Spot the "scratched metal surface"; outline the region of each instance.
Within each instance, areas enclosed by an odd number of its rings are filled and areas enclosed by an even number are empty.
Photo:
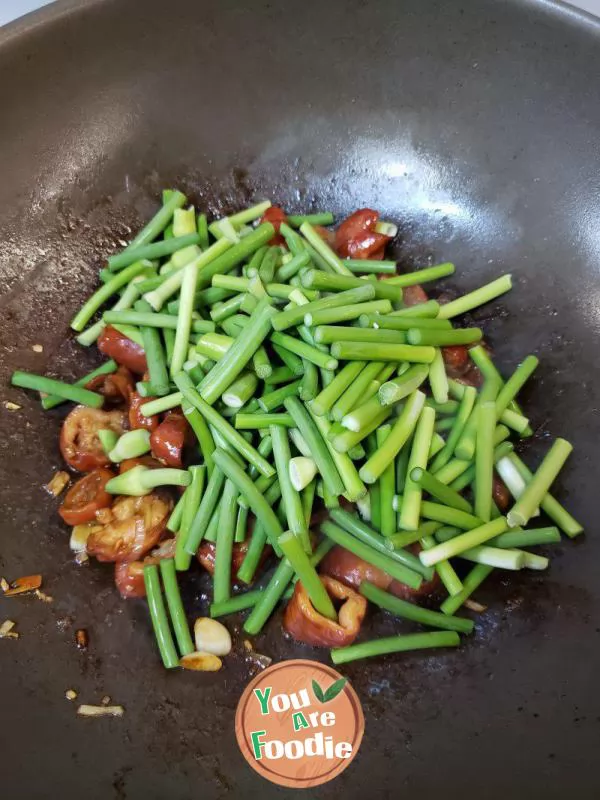
[[[559,6],[493,0],[319,3],[308,0],[287,24],[277,3],[181,2],[167,13],[157,0],[59,4],[0,33],[0,215],[0,328],[2,397],[23,405],[16,414],[0,406],[0,472],[3,512],[0,524],[0,573],[9,577],[40,571],[52,604],[31,598],[0,599],[0,617],[17,619],[21,639],[0,642],[0,705],[3,725],[2,784],[5,791],[30,798],[85,796],[89,798],[217,798],[259,792],[269,799],[293,794],[264,783],[245,765],[233,738],[236,701],[251,672],[243,658],[238,619],[234,655],[218,675],[166,673],[159,665],[143,602],[120,602],[107,565],[73,566],[55,504],[40,488],[60,464],[56,435],[62,412],[41,413],[35,399],[5,385],[15,366],[72,379],[96,360],[72,344],[67,321],[93,286],[101,260],[153,211],[161,187],[175,184],[212,212],[268,195],[291,210],[329,208],[339,213],[371,204],[400,223],[399,257],[407,267],[452,259],[459,267],[454,287],[467,290],[507,270],[514,273],[516,290],[479,317],[506,372],[530,351],[542,355],[542,364],[524,398],[537,429],[532,464],[557,433],[573,441],[575,454],[560,480],[560,494],[589,530],[585,540],[559,545],[549,573],[492,580],[478,596],[490,609],[477,620],[476,635],[457,652],[405,656],[349,665],[346,671],[363,701],[367,725],[361,752],[346,774],[310,795],[389,798],[406,789],[453,798],[484,793],[486,797],[596,797],[600,788],[594,745],[600,713],[596,676],[600,645],[596,520],[599,376],[594,357],[599,343],[600,106],[593,76],[600,72],[599,25]],[[121,720],[80,720],[63,694],[73,687],[83,702],[97,702],[105,693],[128,709]],[[256,649],[277,658],[324,656],[283,639],[277,617],[256,641]],[[185,591],[191,617],[206,608],[206,586],[198,571]],[[367,633],[401,631],[402,624],[372,612]],[[89,629],[90,647],[77,652],[72,641],[77,627]]]

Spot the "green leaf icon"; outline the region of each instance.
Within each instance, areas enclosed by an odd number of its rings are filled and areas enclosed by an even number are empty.
[[[316,680],[312,679],[312,686],[313,692],[318,701],[322,703],[326,703],[334,699],[343,689],[347,682],[347,678],[340,678],[330,685],[325,693]]]
[[[326,702],[324,693],[317,681],[314,678],[312,681],[312,688],[316,698],[322,703]]]
[[[334,699],[343,689],[347,682],[346,678],[342,677],[334,682],[324,693],[324,702],[328,702]]]

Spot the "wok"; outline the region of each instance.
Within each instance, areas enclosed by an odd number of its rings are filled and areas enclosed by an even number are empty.
[[[546,797],[596,797],[600,788],[596,749],[600,702],[596,678],[600,644],[596,519],[600,320],[599,131],[600,24],[558,4],[512,0],[321,2],[309,0],[299,6],[272,2],[109,0],[60,3],[3,30],[0,36],[0,211],[0,325],[3,397],[23,405],[17,413],[0,408],[0,463],[3,501],[0,572],[10,578],[39,571],[52,604],[33,597],[1,601],[0,617],[17,619],[21,639],[1,642],[2,790],[25,797],[153,798],[284,797],[293,794],[262,781],[243,761],[232,732],[235,707],[250,670],[239,655],[219,674],[169,673],[160,667],[143,602],[119,600],[108,566],[74,567],[54,502],[40,488],[60,465],[56,436],[62,412],[43,413],[34,398],[6,387],[8,374],[16,367],[74,378],[95,360],[72,343],[67,322],[94,285],[101,258],[154,210],[161,187],[176,185],[213,214],[269,196],[290,210],[330,209],[340,215],[361,206],[373,206],[401,226],[397,255],[405,268],[451,259],[458,267],[454,288],[467,290],[510,270],[516,279],[514,292],[477,314],[505,372],[531,351],[541,356],[541,367],[523,397],[537,431],[530,453],[534,463],[559,433],[574,443],[575,451],[560,480],[560,495],[588,530],[585,538],[556,547],[548,575],[495,576],[477,596],[490,607],[478,620],[476,635],[457,652],[399,656],[352,664],[345,670],[362,699],[367,720],[364,744],[354,764],[334,782],[311,792],[315,797],[386,798],[408,790],[425,796]],[[105,694],[127,707],[124,719],[80,720],[63,693],[73,687],[83,702],[97,702]],[[255,647],[273,657],[328,657],[283,640],[276,618]],[[201,582],[185,599],[192,616],[206,607]],[[91,641],[86,652],[74,649],[74,629],[87,628]],[[380,618],[372,632],[389,633],[403,626]]]

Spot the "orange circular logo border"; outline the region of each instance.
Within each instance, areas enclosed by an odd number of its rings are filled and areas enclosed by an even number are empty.
[[[302,659],[281,661],[273,665],[254,677],[246,687],[239,701],[235,718],[235,730],[237,742],[245,759],[254,770],[264,778],[275,784],[291,788],[311,788],[330,781],[342,772],[351,764],[359,750],[364,733],[365,723],[361,704],[357,694],[350,683],[346,683],[338,697],[344,696],[349,707],[345,712],[352,714],[354,725],[352,736],[345,737],[352,747],[351,756],[344,758],[336,757],[330,768],[325,771],[305,777],[282,774],[268,763],[276,764],[278,761],[259,760],[255,757],[250,739],[250,732],[246,724],[251,716],[250,701],[257,700],[254,691],[259,685],[267,683],[275,676],[281,680],[285,671],[306,670],[307,675],[316,671],[331,682],[343,677],[334,669],[320,662]],[[298,763],[307,763],[305,755]],[[302,734],[295,732],[296,737]]]

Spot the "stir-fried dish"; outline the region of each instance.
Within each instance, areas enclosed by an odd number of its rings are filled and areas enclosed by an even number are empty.
[[[546,570],[549,558],[530,549],[579,535],[583,529],[549,490],[572,449],[567,441],[556,438],[535,470],[516,453],[533,433],[530,420],[515,398],[539,362],[530,354],[506,376],[497,369],[481,329],[463,316],[511,289],[510,274],[451,300],[446,290],[422,288],[455,273],[450,262],[402,274],[384,252],[398,229],[370,209],[359,209],[336,226],[331,212],[292,216],[267,201],[209,223],[181,193],[167,190],[158,214],[99,272],[101,284],[70,324],[82,347],[96,346],[107,360],[74,384],[18,371],[12,385],[39,392],[45,410],[69,401],[77,403],[62,422],[58,447],[73,479],[57,512],[71,529],[71,550],[114,565],[116,587],[123,598],[146,598],[163,665],[215,671],[231,648],[230,634],[216,619],[243,612],[246,637],[258,635],[266,624],[280,624],[297,641],[330,649],[334,664],[387,653],[456,645],[474,629],[474,593],[493,570]],[[182,582],[196,580],[200,568],[212,574],[211,616],[196,620],[192,634],[179,589]],[[415,623],[417,632],[372,640],[364,623],[368,604]]]

